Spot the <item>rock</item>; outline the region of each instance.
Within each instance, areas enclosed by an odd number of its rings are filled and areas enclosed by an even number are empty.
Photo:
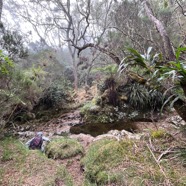
[[[96,137],[93,141],[97,141],[105,138],[110,138],[115,139],[119,141],[121,139],[117,136],[115,136],[111,134],[102,134],[104,135],[100,135]]]
[[[16,133],[21,137],[27,137],[25,138],[29,137],[33,137],[35,134],[35,132],[30,131],[22,132],[23,131]]]
[[[57,128],[56,132],[54,132],[54,135],[65,136],[69,135],[70,131],[70,126],[64,126],[61,128]]]
[[[89,108],[89,112],[93,114],[99,113],[101,109],[101,107],[97,105],[95,105]]]
[[[95,141],[105,138],[113,138],[119,141],[126,138],[131,139],[140,140],[143,135],[144,134],[134,134],[125,130],[120,131],[116,130],[112,130],[110,131],[106,134],[100,135],[96,137],[93,141]]]
[[[166,121],[168,121],[168,122],[173,124],[178,127],[186,125],[186,122],[178,115],[174,116],[173,116],[167,119]]]
[[[26,129],[27,131],[32,127],[28,125],[25,127],[25,131]]]
[[[80,142],[85,146],[89,145],[94,139],[95,138],[90,135],[81,133],[77,135],[73,134],[75,135],[70,135],[70,138],[78,140]]]
[[[140,140],[143,135],[144,134],[136,134],[129,132],[125,130],[122,130],[121,132],[121,136],[125,136],[129,139],[133,139]]]

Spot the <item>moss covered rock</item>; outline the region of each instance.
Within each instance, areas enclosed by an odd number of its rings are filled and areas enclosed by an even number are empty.
[[[64,137],[65,138],[59,138],[54,140],[47,145],[46,150],[46,154],[49,158],[56,159],[62,159],[69,158],[75,156],[79,154],[82,155],[84,152],[84,150],[80,143],[77,140]]]

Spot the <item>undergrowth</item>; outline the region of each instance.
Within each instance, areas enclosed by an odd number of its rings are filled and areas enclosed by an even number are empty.
[[[59,182],[63,183],[68,186],[72,186],[73,184],[72,178],[68,172],[67,172],[66,168],[51,159],[48,159],[44,154],[39,151],[35,150],[28,150],[19,140],[12,138],[7,138],[0,142],[0,184],[5,186],[10,185],[29,185],[31,184],[37,186],[54,186]]]
[[[158,154],[151,153],[148,147],[147,142],[143,141],[134,141],[126,140],[118,141],[111,139],[103,139],[92,144],[88,150],[85,156],[81,162],[84,167],[86,180],[85,185],[97,184],[98,185],[108,185],[112,184],[121,185],[130,185],[134,186],[139,185],[166,185],[168,181],[172,185],[180,185],[180,186],[185,184],[186,177],[184,173],[185,169],[181,163],[169,161],[169,159],[164,159],[160,162],[160,166],[164,168],[161,169],[153,156],[158,157]],[[153,143],[159,147],[162,152],[166,150],[170,144],[167,139],[164,138],[160,140],[158,139],[154,139]],[[177,161],[181,161],[178,158]]]
[[[155,131],[149,131],[150,133],[139,141],[126,139],[118,141],[114,139],[109,139],[105,138],[94,142],[90,145],[85,153],[81,145],[75,139],[63,138],[53,139],[47,148],[48,153],[55,159],[69,158],[69,162],[73,156],[79,155],[84,155],[81,160],[81,165],[84,171],[84,178],[82,186],[108,186],[113,185],[120,186],[129,185],[133,186],[142,185],[161,185],[184,186],[186,182],[186,177],[185,173],[186,169],[186,150],[181,142],[176,141],[174,138],[165,131],[161,130],[157,130]],[[0,185],[6,186],[21,185],[50,186],[64,185],[67,186],[75,186],[72,176],[61,163],[61,160],[57,160],[49,159],[39,151],[35,150],[28,150],[20,141],[13,138],[6,138],[0,142]]]

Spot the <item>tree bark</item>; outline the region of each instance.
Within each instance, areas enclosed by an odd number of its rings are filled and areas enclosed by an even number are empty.
[[[78,49],[78,56],[80,55],[81,51],[85,50],[85,49],[90,47],[91,49],[91,47],[94,48],[110,57],[112,59],[113,59],[114,62],[119,65],[121,61],[118,56],[117,56],[112,52],[108,50],[106,50],[106,49],[92,43],[87,43],[89,44],[86,44],[81,47],[77,46],[73,44],[74,47]]]
[[[166,56],[165,56],[167,60],[174,60],[175,58],[175,57],[172,47],[170,40],[170,39],[165,28],[163,24],[160,20],[155,17],[151,9],[149,2],[146,0],[141,0],[141,1],[143,4],[147,15],[151,21],[155,24],[158,31],[161,37],[162,37],[163,45],[165,53]]]
[[[2,19],[2,14],[3,4],[3,0],[0,0],[0,24],[2,22],[1,17]]]

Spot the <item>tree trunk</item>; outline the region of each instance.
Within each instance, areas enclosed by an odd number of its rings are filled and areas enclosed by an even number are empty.
[[[141,0],[141,1],[144,5],[145,10],[147,15],[151,21],[155,24],[158,31],[162,38],[163,44],[164,49],[165,53],[166,56],[165,56],[167,60],[174,60],[175,58],[175,57],[172,47],[169,36],[168,35],[165,28],[164,27],[163,23],[154,16],[152,10],[151,10],[149,2],[146,1],[148,0]]]
[[[3,0],[0,0],[0,24],[2,21],[1,19],[2,15],[3,4]]]
[[[72,59],[73,69],[74,83],[74,90],[77,91],[78,89],[78,77],[77,66],[75,57],[76,51],[75,47],[73,52],[72,49],[72,48],[69,42],[68,44],[68,48]]]
[[[76,61],[74,57],[73,57],[72,61],[73,59],[73,68],[74,82],[74,88],[76,92],[78,89],[78,74],[77,70],[78,72],[77,68]]]
[[[170,40],[170,39],[164,27],[163,23],[154,16],[152,10],[151,10],[149,2],[146,1],[148,0],[141,0],[141,1],[144,5],[145,10],[147,15],[151,21],[155,24],[158,31],[162,38],[164,51],[165,51],[166,59],[169,60],[175,60],[175,57]],[[186,121],[186,102],[180,99],[174,103],[174,107],[177,112],[184,121]],[[181,82],[181,86],[186,96],[186,85],[182,83]]]

